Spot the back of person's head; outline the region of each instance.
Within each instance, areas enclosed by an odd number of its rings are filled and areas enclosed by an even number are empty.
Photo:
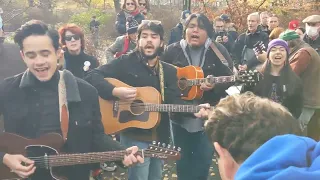
[[[275,27],[277,28],[274,28],[271,32],[269,36],[269,39],[272,40],[279,38],[279,36],[283,31],[284,33],[285,29],[280,27]]]
[[[263,144],[277,135],[290,134],[295,134],[300,135],[301,133],[300,127],[298,122],[290,113],[286,108],[279,104],[268,99],[259,97],[250,92],[245,92],[247,93],[233,95],[223,99],[217,104],[209,115],[209,119],[205,123],[205,131],[214,145],[215,153],[217,157],[220,174],[223,180],[229,179],[233,179],[241,163],[247,159],[251,154]]]
[[[278,135],[287,134],[295,134],[300,135],[301,131],[298,122],[285,107],[268,99],[259,97],[250,92],[245,92],[247,93],[233,95],[225,98],[220,101],[213,110],[205,124],[205,129],[212,142],[217,142],[222,147],[229,151],[235,161],[240,163],[249,157],[257,148],[270,139]]]

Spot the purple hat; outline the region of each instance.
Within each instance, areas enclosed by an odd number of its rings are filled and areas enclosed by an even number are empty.
[[[275,39],[271,41],[270,41],[268,45],[267,53],[267,57],[269,57],[269,54],[271,49],[276,46],[281,46],[285,48],[287,52],[288,55],[289,53],[289,48],[287,42],[283,40],[279,39]]]

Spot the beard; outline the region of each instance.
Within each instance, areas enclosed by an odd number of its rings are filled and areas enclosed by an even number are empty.
[[[147,60],[151,60],[160,55],[161,49],[161,47],[157,47],[154,52],[154,53],[150,55],[146,55],[145,51],[146,50],[142,47],[139,48],[141,54],[143,58],[143,59]]]

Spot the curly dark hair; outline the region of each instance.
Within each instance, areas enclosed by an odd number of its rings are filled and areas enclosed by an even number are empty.
[[[221,100],[217,106],[213,110],[205,124],[205,130],[212,142],[218,142],[223,148],[227,149],[234,159],[239,163],[243,162],[245,160],[258,148],[268,140],[278,135],[291,134],[301,135],[301,131],[298,122],[285,107],[268,99],[259,97],[250,92],[247,92],[243,94],[230,96]]]

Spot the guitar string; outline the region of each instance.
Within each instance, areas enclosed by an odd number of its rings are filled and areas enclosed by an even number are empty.
[[[120,156],[126,155],[127,151],[108,151],[106,152],[96,152],[90,153],[78,154],[80,153],[72,154],[66,154],[52,155],[47,158],[47,159],[51,159],[49,157],[55,158],[60,157],[65,158],[66,156],[79,157],[89,156],[96,155],[100,155],[100,154],[104,155],[108,155],[112,154],[117,155],[122,155]],[[163,150],[161,151],[160,149],[160,151],[149,149],[144,149],[144,154],[153,153],[162,153],[162,151],[165,151],[174,152],[174,151],[164,147],[151,146],[154,148],[158,148]],[[33,159],[42,158],[46,156],[43,156],[39,157],[27,157]]]
[[[50,156],[46,158],[44,157],[46,156],[41,157],[37,157],[33,158],[34,162],[36,163],[36,167],[47,167],[48,164],[53,164],[57,166],[61,166],[69,164],[70,165],[74,165],[75,163],[79,163],[79,159],[80,161],[82,159],[87,160],[80,163],[81,164],[86,164],[100,162],[99,159],[99,157],[92,158],[92,159],[87,156],[92,157],[89,155],[76,155],[79,157],[75,157],[69,158],[64,157],[61,159],[65,158],[66,161],[58,160],[60,158],[65,155],[54,155],[54,157]],[[172,151],[171,150],[172,154],[164,154],[164,152],[145,150],[144,153],[145,156],[150,157],[158,158],[161,157],[167,157],[167,158],[164,159],[168,159],[168,157],[169,156],[178,156],[178,152],[174,152]],[[107,159],[101,159],[101,162],[116,160],[120,160],[125,157],[123,156],[126,154],[116,154],[109,157],[102,157]],[[56,161],[54,162],[50,162],[50,160],[53,160],[56,159]],[[127,152],[122,152],[125,153]]]
[[[161,105],[166,106],[164,105],[173,106],[177,106],[192,107],[201,107],[199,106],[192,105],[180,104],[182,105],[178,104],[157,104],[147,103],[143,103],[127,102],[122,101],[117,104],[118,105],[126,105],[131,104],[131,107],[140,107],[154,105]]]

